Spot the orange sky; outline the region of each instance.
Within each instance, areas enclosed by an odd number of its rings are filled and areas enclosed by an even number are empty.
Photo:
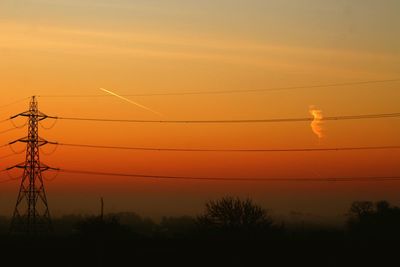
[[[395,33],[400,23],[396,10],[400,8],[398,1],[331,1],[303,0],[246,1],[242,0],[200,1],[125,1],[29,0],[17,2],[6,0],[0,3],[0,40],[1,106],[30,95],[79,94],[102,94],[101,87],[123,94],[260,89],[282,87],[390,79],[400,78],[400,36]],[[90,177],[62,174],[46,185],[52,211],[56,214],[72,212],[96,212],[99,196],[105,196],[109,211],[133,210],[145,215],[192,214],[200,210],[205,200],[229,194],[250,196],[278,214],[286,214],[293,210],[327,216],[342,215],[352,199],[388,199],[400,205],[400,183],[240,183],[161,181],[108,177]],[[174,175],[232,177],[287,177],[370,176],[399,175],[398,151],[369,151],[345,152],[228,154],[224,153],[144,152],[98,150],[60,147],[52,156],[42,156],[43,161],[56,167],[102,171]],[[59,121],[53,130],[39,132],[47,139],[62,142],[128,146],[210,148],[283,148],[399,145],[400,124],[397,119],[328,122],[323,125],[325,136],[319,141],[308,123],[207,125],[118,124]],[[162,119],[174,120],[309,117],[309,106],[314,105],[327,116],[395,112],[399,112],[400,82],[375,84],[284,91],[212,95],[163,96],[144,96],[130,98],[165,115]],[[159,120],[159,116],[114,97],[94,98],[44,98],[39,98],[40,109],[50,115]],[[0,184],[0,214],[10,214],[14,205],[18,183]],[[0,109],[1,119],[27,109],[28,101]],[[1,144],[26,135],[23,129],[0,135]],[[1,160],[1,168],[23,161],[22,155]],[[13,126],[2,123],[0,131]],[[0,152],[0,156],[9,154],[5,147]],[[51,152],[51,146],[44,151]]]

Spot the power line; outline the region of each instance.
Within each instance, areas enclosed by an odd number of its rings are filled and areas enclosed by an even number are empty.
[[[26,148],[22,149],[24,150],[16,151],[13,147],[11,143],[9,145],[10,150],[16,155],[19,155],[25,152],[26,152]]]
[[[28,121],[27,121],[23,124],[19,126],[14,123],[13,119],[10,119],[11,124],[15,127],[13,128],[19,129],[24,128],[28,123]]]
[[[9,121],[12,123],[13,127],[14,128],[10,128],[5,130],[0,131],[0,134],[8,133],[8,132],[20,129],[26,126],[27,124],[27,122],[20,126],[15,125],[15,124],[12,119],[5,119],[7,120],[0,121],[0,123],[4,122]]]
[[[7,174],[10,178],[5,180],[0,180],[0,184],[6,183],[14,181],[19,180],[22,178],[20,177],[11,177],[10,174],[9,174],[7,169],[2,169],[1,168],[0,173],[6,172]]]
[[[15,155],[14,153],[10,154],[4,156],[0,156],[0,159],[3,159],[11,157]]]
[[[0,130],[0,134],[2,134],[10,132],[14,130],[15,130],[19,129],[17,128],[13,127],[15,128],[11,128],[1,131]]]
[[[30,98],[28,97],[26,97],[15,101],[8,104],[7,104],[0,106],[0,109],[2,109],[10,106],[13,105],[20,103],[27,100],[28,99]]]
[[[203,177],[181,176],[172,176],[150,175],[142,174],[122,173],[104,172],[88,171],[78,170],[60,169],[59,171],[63,173],[102,176],[128,177],[135,178],[161,179],[170,180],[189,180],[202,181],[239,182],[350,182],[354,181],[363,182],[372,182],[395,181],[400,181],[400,176],[381,176],[359,177],[352,177],[322,178],[231,178],[219,177],[220,178],[213,177]]]
[[[232,90],[203,91],[194,91],[163,93],[151,93],[133,94],[129,94],[121,95],[126,97],[153,96],[168,96],[191,95],[197,95],[226,94],[249,93],[265,92],[280,91],[286,91],[306,89],[321,88],[336,87],[340,87],[356,85],[376,84],[381,83],[398,82],[400,79],[387,79],[385,80],[373,80],[369,81],[351,82],[337,83],[314,85],[302,86],[280,87],[261,89],[254,89]],[[97,95],[40,95],[40,97],[56,98],[57,97],[63,98],[66,97],[76,98],[95,97],[111,97],[108,95]]]
[[[98,149],[108,149],[127,150],[150,151],[155,151],[178,152],[307,152],[340,151],[346,151],[369,150],[379,150],[400,149],[400,146],[375,146],[353,147],[347,147],[325,148],[309,148],[287,149],[209,149],[187,148],[167,148],[145,147],[139,147],[117,146],[110,146],[98,145],[82,144],[60,143],[55,143],[49,142],[49,144],[71,147],[93,148]]]
[[[10,118],[8,118],[6,119],[0,120],[0,123],[2,123],[6,122],[10,120]]]
[[[249,119],[227,120],[147,120],[115,119],[95,118],[73,117],[58,117],[48,116],[48,118],[63,120],[78,121],[105,122],[137,123],[161,123],[184,124],[210,124],[233,123],[270,123],[293,122],[310,122],[315,119],[309,117],[305,118],[288,118],[266,119]],[[391,118],[395,118],[400,117],[400,111],[395,113],[381,113],[375,114],[353,115],[336,116],[326,117],[323,118],[322,121],[330,121],[351,120],[372,119]]]
[[[19,180],[21,178],[15,179],[13,179],[9,178],[11,179],[1,180],[0,179],[0,184],[6,183]]]

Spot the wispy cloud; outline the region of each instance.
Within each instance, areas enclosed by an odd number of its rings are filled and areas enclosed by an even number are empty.
[[[346,72],[346,67],[354,72],[357,68],[363,70],[366,63],[377,62],[386,62],[393,64],[400,61],[399,57],[387,54],[379,54],[360,51],[353,51],[333,49],[327,49],[293,46],[282,44],[267,44],[256,42],[210,38],[206,36],[179,36],[166,33],[146,32],[118,32],[90,30],[42,25],[30,25],[10,22],[0,24],[0,28],[3,33],[0,37],[0,47],[6,47],[12,49],[43,50],[50,52],[105,56],[109,55],[120,56],[159,58],[165,58],[179,60],[200,60],[224,62],[228,64],[241,64],[261,67],[291,70],[296,69],[321,70],[331,70],[337,72]]]

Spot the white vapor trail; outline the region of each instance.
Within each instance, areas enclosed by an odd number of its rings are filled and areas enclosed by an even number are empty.
[[[109,94],[119,98],[130,103],[135,105],[141,108],[151,112],[159,116],[164,116],[164,115],[143,105],[140,104],[129,99],[119,95],[113,92],[103,88],[98,88],[101,90]]]

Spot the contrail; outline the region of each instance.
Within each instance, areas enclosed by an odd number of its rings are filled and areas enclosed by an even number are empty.
[[[129,99],[119,95],[115,93],[103,88],[98,88],[101,90],[107,93],[117,97],[128,102],[137,106],[141,108],[151,112],[159,116],[161,116],[163,117],[164,115],[147,107],[140,104]]]
[[[312,131],[317,135],[319,139],[322,139],[324,137],[322,128],[321,124],[323,123],[323,118],[322,111],[315,108],[317,107],[311,105],[309,111],[311,115],[312,115],[314,119],[311,124]]]

